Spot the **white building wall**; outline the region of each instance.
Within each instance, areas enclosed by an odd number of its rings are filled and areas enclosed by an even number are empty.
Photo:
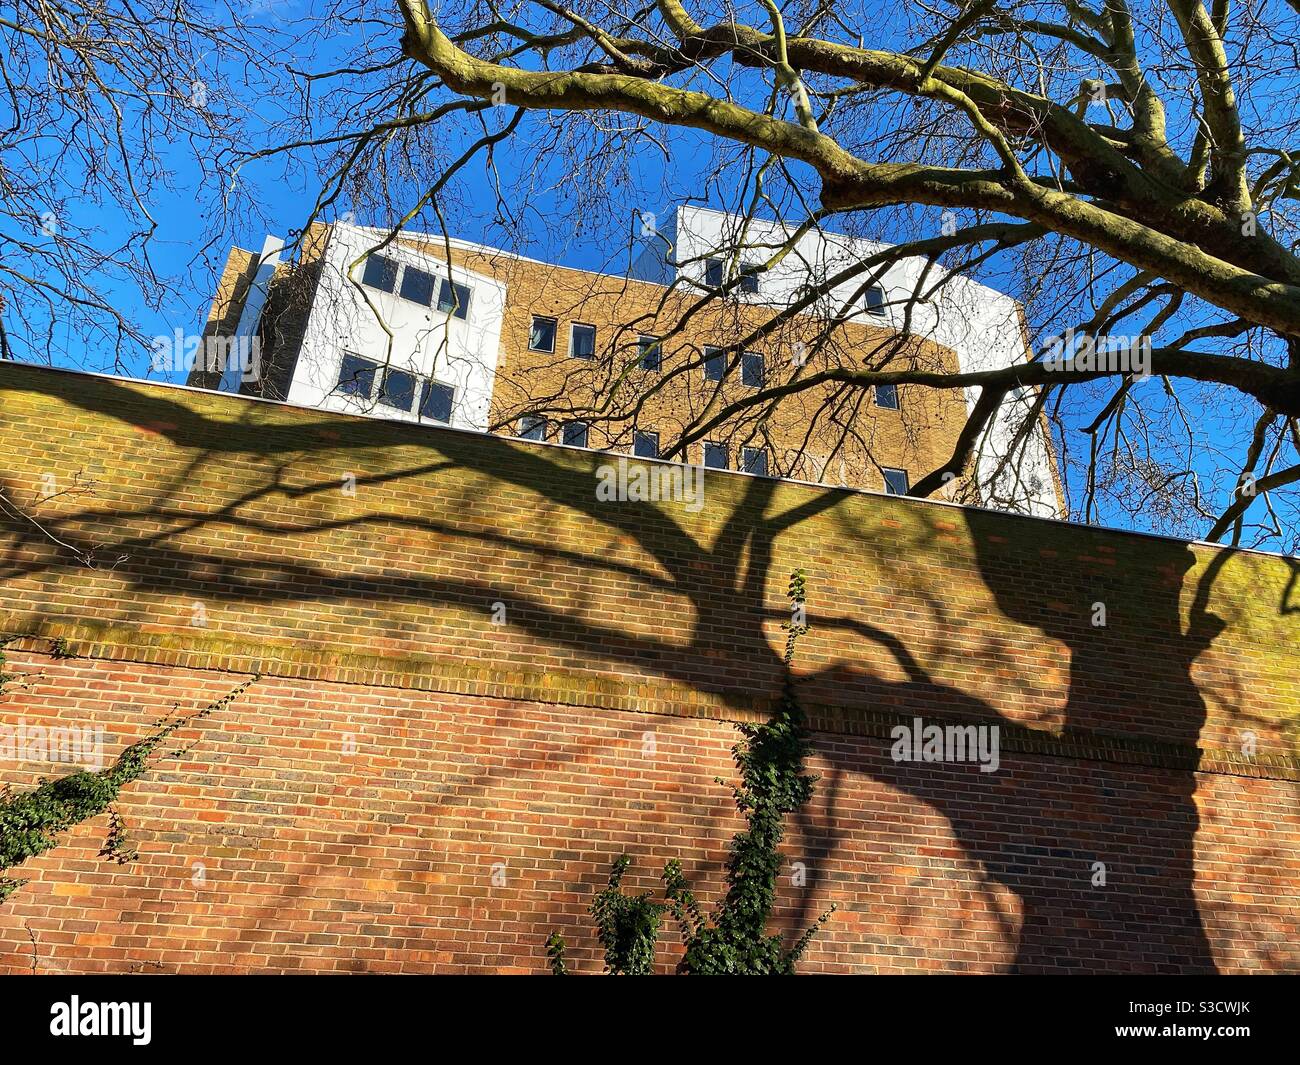
[[[922,283],[926,259],[912,256],[889,264],[877,281],[885,291],[884,318],[870,313],[853,300],[868,278],[866,272],[831,288],[828,299],[812,313],[847,313],[847,320],[903,328],[953,350],[963,371],[991,370],[1028,359],[1017,301],[982,284],[934,265]],[[665,241],[647,237],[648,246],[633,266],[637,277],[669,284],[679,263],[681,277],[704,283],[705,259],[723,249],[741,248],[741,261],[758,264],[770,257],[794,231],[776,222],[754,220],[747,223],[733,215],[698,207],[681,207],[664,218],[658,233],[671,239],[672,263],[664,261]],[[821,280],[886,249],[890,246],[840,234],[813,231],[801,236],[781,263],[763,275],[758,295],[734,294],[741,299],[777,307],[788,306],[811,278]],[[1024,447],[1023,454],[998,477],[996,495],[1015,500],[1019,508],[1040,516],[1059,517],[1059,507],[1046,440],[1040,427]],[[995,416],[979,448],[977,460],[981,480],[991,478],[1012,439],[1030,395],[1011,396]],[[904,306],[920,284],[924,299],[912,303],[910,324],[904,322]],[[978,399],[978,389],[967,389],[968,411]]]
[[[504,282],[452,265],[450,278],[472,289],[466,320],[439,311],[430,307],[360,285],[365,255],[383,240],[387,232],[335,223],[325,250],[323,268],[287,399],[292,403],[351,413],[372,413],[416,422],[419,413],[409,413],[339,392],[336,387],[344,354],[348,352],[452,386],[455,393],[451,424],[459,428],[486,430],[500,347],[500,336],[507,290]],[[445,278],[449,272],[446,263],[394,240],[378,254]]]

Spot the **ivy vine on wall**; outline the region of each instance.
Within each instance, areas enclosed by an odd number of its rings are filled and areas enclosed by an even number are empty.
[[[787,631],[782,694],[770,719],[762,725],[738,724],[742,739],[731,750],[741,781],[731,789],[747,826],[733,838],[726,863],[726,893],[711,917],[706,917],[690,889],[679,860],[669,860],[663,872],[665,902],[652,901],[650,892],[630,896],[621,890],[621,882],[633,859],[624,854],[614,862],[607,886],[596,896],[590,908],[605,955],[605,970],[611,974],[650,975],[665,913],[671,915],[680,928],[686,949],[676,969],[680,974],[791,974],[819,928],[836,908],[829,909],[787,949],[780,935],[766,932],[775,900],[784,817],[800,808],[811,796],[815,779],[803,770],[810,744],[804,715],[796,696],[791,668],[798,638],[806,633],[806,573],[801,569],[791,575],[788,591],[792,619],[782,627]],[[553,974],[566,975],[565,941],[554,932],[546,943],[547,960]]]
[[[123,787],[141,776],[151,764],[149,759],[168,738],[185,725],[192,724],[229,705],[258,679],[255,675],[217,701],[188,716],[175,716],[175,710],[157,723],[149,735],[126,748],[112,764],[99,771],[80,770],[55,779],[41,779],[35,788],[15,793],[6,788],[0,795],[0,903],[27,881],[3,875],[12,868],[56,846],[60,833],[109,809]],[[111,816],[109,833],[100,854],[120,862],[131,861],[135,852],[126,837],[125,824],[116,809]],[[20,636],[0,638],[0,683],[13,677],[5,672],[4,648]],[[57,642],[55,654],[67,658],[66,648]]]

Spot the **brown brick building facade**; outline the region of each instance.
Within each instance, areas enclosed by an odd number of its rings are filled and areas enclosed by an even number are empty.
[[[905,334],[883,319],[861,316],[832,325],[813,311],[831,309],[825,301],[752,341],[777,316],[773,309],[737,298],[709,299],[690,283],[673,287],[550,264],[478,246],[403,235],[394,244],[496,279],[507,287],[492,389],[488,429],[507,436],[525,436],[529,422],[544,421],[546,440],[567,442],[566,426],[580,425],[581,446],[632,453],[638,433],[654,437],[665,456],[690,425],[722,406],[757,393],[756,379],[775,386],[830,368],[921,369],[948,374],[960,369],[954,352],[921,337]],[[828,383],[740,411],[671,457],[694,463],[705,463],[705,444],[713,444],[730,469],[750,469],[747,460],[760,461],[771,475],[834,485],[887,490],[886,470],[901,474],[908,485],[944,465],[951,455],[968,413],[963,391],[903,385],[884,395],[879,391]],[[301,348],[306,317],[324,297],[317,285],[333,229],[318,224],[305,238],[298,260],[279,269],[261,326],[266,360],[266,379],[244,392],[286,400]],[[205,329],[209,335],[229,335],[238,319],[255,254],[235,248],[223,274]],[[640,367],[643,342],[659,341],[661,366],[650,371]],[[574,327],[591,329],[592,357],[574,356]],[[974,486],[957,479],[938,496],[972,502]],[[534,320],[549,323],[553,336],[547,351],[533,348]],[[720,387],[705,370],[711,359],[726,370]],[[384,354],[356,344],[350,349],[383,365]],[[195,374],[188,383],[214,388],[213,375]],[[1064,505],[1058,477],[1054,489],[1059,511]]]
[[[172,708],[194,710],[258,675],[237,702],[178,735],[177,750],[124,790],[118,806],[140,855],[123,866],[99,858],[107,817],[78,826],[54,849],[7,874],[30,879],[0,906],[0,967],[7,971],[541,971],[545,936],[561,929],[580,972],[601,967],[586,908],[619,853],[635,855],[633,887],[651,888],[666,858],[678,857],[707,900],[716,897],[726,843],[738,824],[725,788],[735,721],[762,715],[777,688],[788,573],[808,570],[810,631],[798,654],[799,691],[815,727],[815,800],[787,826],[780,918],[790,928],[839,903],[803,968],[830,972],[1300,972],[1300,828],[1294,561],[929,503],[708,471],[704,507],[596,501],[596,454],[450,430],[347,417],[194,391],[5,364],[0,370],[4,497],[0,632],[32,634],[9,648],[0,720],[103,726],[110,758]],[[917,719],[999,727],[1001,766],[894,761],[890,730]],[[67,768],[0,759],[0,780],[19,789]],[[55,637],[74,657],[49,655]],[[661,961],[676,958],[670,930]]]
[[[800,351],[806,359],[804,373],[830,366],[854,366],[870,359],[882,368],[919,364],[950,373],[957,369],[952,354],[915,339],[900,339],[887,327],[844,322],[828,332],[825,320],[811,317],[784,324],[771,335],[737,350],[740,340],[774,318],[773,311],[728,301],[700,304],[700,294],[540,263],[477,255],[464,258],[467,266],[506,277],[512,293],[503,328],[502,359],[494,395],[493,424],[504,430],[516,429],[522,413],[540,408],[558,425],[577,417],[591,424],[591,447],[630,451],[634,426],[654,432],[666,446],[712,405],[736,401],[757,390],[745,382],[744,356],[760,358],[765,384],[791,381]],[[744,448],[762,449],[776,474],[815,482],[885,488],[880,468],[901,469],[915,481],[948,459],[966,415],[963,393],[903,386],[897,389],[897,407],[882,406],[867,392],[850,393],[829,385],[792,395],[770,409],[758,408],[719,427],[706,437],[728,451],[729,468],[737,469]],[[574,325],[594,326],[598,356],[588,365],[569,351]],[[557,322],[555,353],[529,350],[531,327],[536,316]],[[651,372],[637,368],[641,337],[653,338],[662,344],[663,370]],[[726,352],[716,357],[730,364],[718,398],[703,366],[711,350]],[[603,421],[597,413],[613,392],[617,414],[639,406],[637,418]],[[703,441],[690,445],[684,460],[703,462]]]

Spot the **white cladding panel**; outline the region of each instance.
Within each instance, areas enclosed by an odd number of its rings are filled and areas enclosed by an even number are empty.
[[[350,353],[454,387],[455,393],[451,424],[460,428],[486,430],[499,349],[507,286],[494,278],[451,266],[450,279],[472,290],[465,320],[437,310],[435,306],[424,306],[385,292],[360,285],[365,255],[385,237],[384,231],[335,224],[327,245],[322,275],[310,312],[302,347],[290,388],[288,402],[352,413],[373,413],[416,421],[418,416],[339,392],[336,388],[344,353]],[[394,241],[378,253],[388,258],[426,271],[438,278],[449,276],[445,262]]]

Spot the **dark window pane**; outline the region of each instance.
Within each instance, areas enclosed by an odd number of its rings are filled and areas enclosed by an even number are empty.
[[[709,468],[715,468],[724,469],[728,468],[728,458],[726,445],[705,442],[704,447],[704,465]]]
[[[454,397],[454,390],[451,386],[436,382],[426,381],[423,386],[423,392],[420,409],[421,418],[444,423],[450,423]]]
[[[742,357],[742,381],[745,386],[758,388],[763,386],[763,355],[755,353],[744,353]]]
[[[657,458],[659,453],[659,438],[657,433],[637,431],[634,437],[634,453],[636,457],[651,458]]]
[[[579,324],[573,324],[571,335],[571,348],[570,353],[572,357],[593,359],[595,354],[596,330],[594,326]]]
[[[547,421],[543,418],[527,416],[521,419],[519,435],[525,439],[545,441],[547,433]]]
[[[763,476],[767,476],[767,451],[763,448],[747,448],[742,449],[742,464],[745,472]]]
[[[705,270],[705,277],[706,283],[709,287],[716,288],[720,287],[723,283],[724,271],[724,265],[723,260],[716,258],[706,259]]]
[[[372,394],[377,363],[353,354],[344,353],[336,391],[344,394],[354,395],[369,399]]]
[[[904,470],[899,469],[883,468],[883,474],[885,485],[885,489],[888,494],[899,495],[905,495],[909,489],[908,473]]]
[[[586,448],[588,440],[588,425],[584,422],[576,421],[565,424],[562,429],[562,444]]]
[[[431,274],[422,270],[408,266],[405,270],[401,281],[400,294],[403,298],[427,307],[431,305],[433,296],[435,277]]]
[[[661,362],[661,350],[658,338],[647,336],[641,336],[638,341],[641,368],[653,371],[659,370]]]
[[[467,316],[471,292],[468,286],[452,282],[445,279],[441,279],[438,302],[438,310],[465,320]]]
[[[867,312],[877,316],[885,316],[885,296],[883,288],[877,285],[872,285],[866,290],[865,301]]]
[[[372,255],[367,258],[363,272],[362,283],[369,287],[387,292],[392,292],[395,286],[398,272],[398,265],[395,261],[379,255]]]
[[[552,318],[533,316],[531,320],[529,339],[529,348],[536,351],[551,352],[555,351],[556,320]]]
[[[402,371],[390,369],[385,373],[379,401],[388,406],[407,411],[411,410],[415,398],[416,380],[415,375]]]
[[[880,407],[897,410],[899,405],[897,386],[893,384],[877,384],[874,390],[875,404]]]
[[[755,294],[759,293],[759,268],[752,266],[746,266],[742,268],[739,284],[739,290],[744,293]]]
[[[705,347],[704,352],[704,371],[705,379],[711,381],[722,381],[725,368],[725,357],[720,349]]]

